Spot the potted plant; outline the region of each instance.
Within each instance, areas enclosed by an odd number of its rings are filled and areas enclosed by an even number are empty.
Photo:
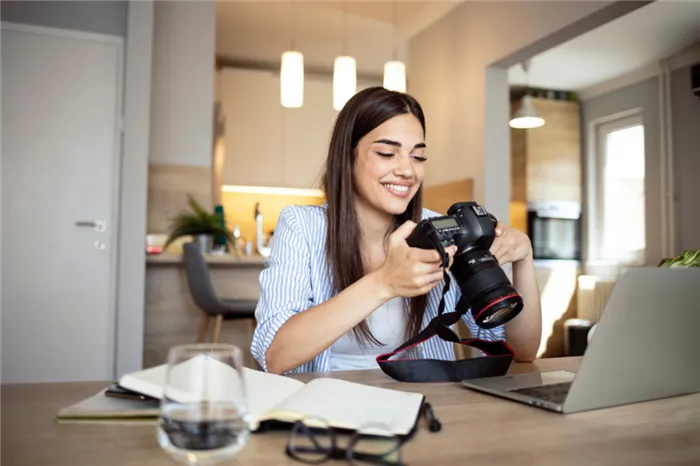
[[[202,208],[190,194],[188,203],[191,210],[182,212],[175,217],[172,221],[168,238],[164,246],[164,250],[177,239],[184,236],[191,236],[194,242],[203,254],[208,254],[212,252],[214,237],[221,236],[225,237],[227,242],[232,242],[232,233],[225,225],[219,216]]]
[[[700,250],[685,250],[682,254],[676,257],[662,259],[658,266],[658,267],[669,268],[675,268],[682,267],[680,268],[691,267],[700,267]]]

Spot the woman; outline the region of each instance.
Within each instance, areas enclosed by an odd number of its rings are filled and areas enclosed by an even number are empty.
[[[377,87],[361,91],[351,98],[339,114],[332,134],[323,182],[327,203],[322,206],[289,206],[282,211],[278,220],[272,252],[260,277],[261,291],[256,313],[257,324],[252,343],[252,353],[263,369],[273,373],[377,368],[376,356],[393,350],[417,332],[435,316],[442,293],[443,275],[439,254],[435,251],[408,247],[405,239],[420,220],[440,214],[422,208],[422,185],[426,163],[425,122],[421,107],[411,96]],[[513,263],[513,284],[523,297],[524,307],[519,316],[502,327],[490,330],[479,330],[469,312],[463,317],[471,331],[485,339],[505,339],[521,362],[534,359],[539,345],[541,325],[540,306],[529,238],[516,229],[500,224],[491,251],[501,264]],[[419,353],[425,358],[454,359],[453,345],[436,337],[423,343]],[[445,300],[445,312],[453,310],[461,294],[453,279]],[[453,245],[449,250],[451,261],[456,249]]]

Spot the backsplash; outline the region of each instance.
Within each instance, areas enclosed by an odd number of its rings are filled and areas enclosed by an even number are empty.
[[[263,230],[267,232],[275,229],[280,214],[283,208],[290,205],[319,205],[325,202],[325,196],[298,196],[286,194],[270,194],[227,192],[222,192],[221,197],[227,224],[230,228],[239,225],[242,237],[248,240],[255,241],[255,232],[256,226],[254,216],[256,203],[260,203],[260,207],[263,217]]]

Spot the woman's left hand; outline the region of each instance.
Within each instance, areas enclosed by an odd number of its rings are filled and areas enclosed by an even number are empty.
[[[517,262],[532,257],[532,251],[531,242],[529,238],[526,234],[515,228],[511,227],[499,222],[496,228],[496,237],[489,251],[494,255],[501,265],[511,262]]]

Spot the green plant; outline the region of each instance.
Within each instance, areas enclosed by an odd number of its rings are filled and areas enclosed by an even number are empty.
[[[169,236],[164,246],[164,249],[177,239],[184,236],[210,235],[215,236],[222,236],[226,237],[228,242],[233,242],[233,237],[232,232],[222,224],[220,217],[213,213],[207,211],[201,207],[193,197],[189,194],[188,199],[188,203],[191,210],[182,212],[175,217],[171,223]]]
[[[659,264],[658,267],[667,267],[671,268],[682,267],[700,267],[700,250],[685,250],[682,254],[676,257],[663,259]]]

